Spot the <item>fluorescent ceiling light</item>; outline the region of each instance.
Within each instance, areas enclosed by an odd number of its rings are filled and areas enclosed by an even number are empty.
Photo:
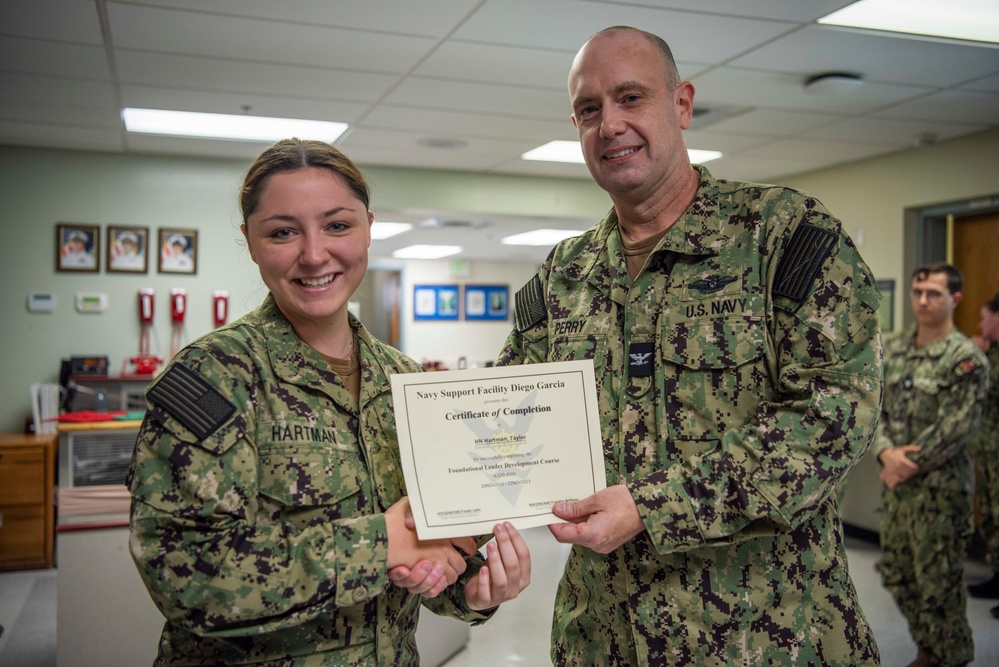
[[[381,221],[376,221],[372,224],[371,231],[371,236],[372,240],[383,240],[397,235],[412,229],[413,225],[409,223]]]
[[[523,160],[549,161],[580,164],[585,163],[579,141],[554,140],[520,155]],[[693,149],[688,149],[688,153],[692,162],[700,164],[722,157],[722,153],[717,151],[709,151]]]
[[[349,126],[343,123],[254,116],[203,113],[131,108],[126,108],[121,112],[126,128],[130,132],[179,136],[199,137],[271,142],[290,137],[320,140],[333,143]]]
[[[580,145],[579,141],[573,141],[555,140],[533,149],[522,154],[521,158],[525,160],[562,162],[583,164],[585,162]]]
[[[462,252],[463,248],[459,246],[443,245],[413,245],[392,252],[393,257],[408,259],[437,259],[457,254]]]
[[[539,246],[552,246],[564,239],[582,234],[584,230],[544,229],[535,230],[502,238],[501,243],[508,245]]]
[[[818,20],[819,24],[833,25],[986,42],[999,42],[999,4],[994,0],[912,0],[861,0]]]

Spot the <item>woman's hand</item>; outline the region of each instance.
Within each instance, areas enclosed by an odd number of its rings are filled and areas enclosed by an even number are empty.
[[[496,524],[494,531],[495,539],[487,544],[487,560],[476,576],[468,581],[465,587],[466,602],[471,610],[489,609],[515,597],[530,584],[531,565],[529,549],[519,531],[507,522]]]
[[[465,558],[476,553],[475,542],[471,537],[448,540],[419,540],[412,523],[410,505],[407,497],[403,497],[388,509],[385,514],[388,531],[388,559],[389,579],[398,586],[405,588],[411,593],[435,598],[447,585],[453,584],[466,568]]]

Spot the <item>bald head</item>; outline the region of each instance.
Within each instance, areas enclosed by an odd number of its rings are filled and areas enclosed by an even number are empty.
[[[632,35],[636,40],[643,40],[655,48],[661,57],[662,70],[667,85],[671,90],[681,82],[671,49],[665,41],[656,35],[633,27],[625,26],[614,26],[603,29],[591,36],[578,52],[574,59],[569,75],[570,87],[579,67],[584,66],[585,53],[592,45],[608,37]]]

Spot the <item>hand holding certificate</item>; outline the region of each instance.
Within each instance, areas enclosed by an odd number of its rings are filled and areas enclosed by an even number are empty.
[[[489,533],[497,522],[508,521],[518,529],[563,522],[550,511],[554,503],[585,498],[606,486],[592,361],[576,361],[456,371],[395,375],[391,378],[402,465],[419,539],[432,539]]]

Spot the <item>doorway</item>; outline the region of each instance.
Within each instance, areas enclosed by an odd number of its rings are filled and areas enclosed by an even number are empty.
[[[955,311],[955,326],[970,338],[978,333],[979,314],[982,306],[999,292],[999,211],[984,214],[964,216],[953,220],[953,263],[961,270],[965,280],[963,302]]]

